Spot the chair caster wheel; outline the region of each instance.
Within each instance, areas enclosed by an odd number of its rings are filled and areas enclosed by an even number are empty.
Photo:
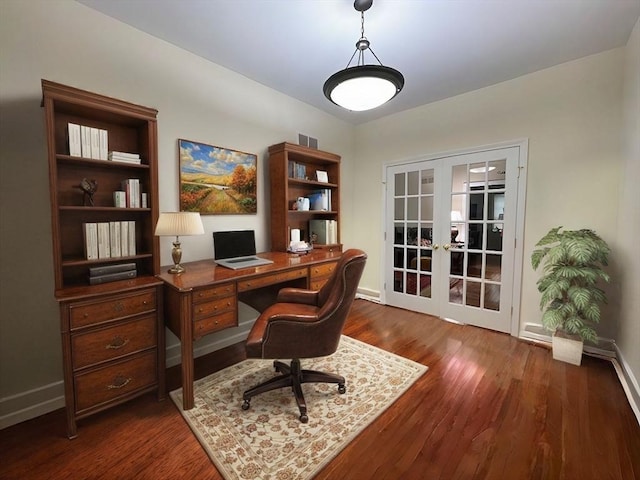
[[[250,407],[250,401],[248,400],[244,400],[242,405],[242,409],[244,410],[248,410]]]
[[[346,386],[343,384],[339,384],[338,387],[338,391],[341,395],[342,394],[346,393]]]
[[[305,414],[301,414],[303,415],[300,415],[299,419],[301,422],[302,423],[308,423],[308,416]]]

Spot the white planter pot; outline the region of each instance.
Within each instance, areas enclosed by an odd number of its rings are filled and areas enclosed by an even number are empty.
[[[562,332],[555,332],[552,337],[552,343],[553,359],[562,361],[579,366],[581,363],[583,348],[583,341],[577,336],[568,335]]]

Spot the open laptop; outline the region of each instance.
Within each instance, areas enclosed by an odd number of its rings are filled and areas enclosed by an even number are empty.
[[[256,256],[255,237],[255,232],[252,230],[243,230],[241,231],[227,231],[213,232],[214,254],[214,259],[217,264],[230,269],[238,269],[274,263],[273,261]]]

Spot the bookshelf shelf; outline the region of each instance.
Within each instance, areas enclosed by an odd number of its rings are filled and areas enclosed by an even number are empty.
[[[301,240],[310,242],[310,221],[315,220],[336,221],[338,243],[323,244],[315,243],[313,248],[336,250],[341,250],[339,221],[340,217],[340,156],[327,152],[289,143],[281,143],[269,147],[269,157],[271,200],[271,249],[277,251],[287,251],[290,241],[291,229],[301,229]],[[329,190],[331,199],[330,210],[293,210],[293,205],[299,197],[307,197],[320,190]],[[319,182],[315,180],[317,171],[327,172],[328,182]]]

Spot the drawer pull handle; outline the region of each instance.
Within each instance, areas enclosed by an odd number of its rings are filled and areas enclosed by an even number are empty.
[[[122,376],[117,376],[114,380],[114,384],[107,385],[107,389],[111,390],[116,389],[120,389],[124,387],[129,384],[132,380],[132,378],[130,377],[126,378]]]
[[[128,344],[130,340],[128,338],[126,339],[122,339],[122,338],[118,336],[119,337],[114,337],[111,342],[111,343],[107,344],[105,348],[108,349],[112,349],[116,350],[121,348]]]

